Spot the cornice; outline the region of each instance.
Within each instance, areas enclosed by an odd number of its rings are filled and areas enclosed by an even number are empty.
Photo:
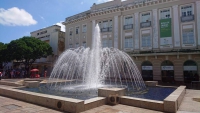
[[[128,11],[141,8],[146,7],[153,6],[151,5],[156,5],[160,4],[165,3],[176,1],[178,0],[152,0],[152,1],[137,3],[138,4],[133,3],[122,6],[119,6],[113,7],[109,9],[102,9],[91,11],[91,13],[86,16],[82,17],[80,16],[82,15],[81,13],[79,18],[78,16],[77,19],[72,19],[68,21],[65,21],[64,24],[66,25],[75,23],[89,19],[94,17],[101,16],[113,13],[120,12]]]

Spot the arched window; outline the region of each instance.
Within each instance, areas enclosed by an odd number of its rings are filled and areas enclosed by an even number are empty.
[[[197,66],[196,62],[195,62],[191,60],[186,60],[188,61],[184,62],[183,66],[184,76],[184,82],[186,83],[190,83],[192,81],[199,81],[198,69]]]
[[[161,65],[162,79],[163,82],[174,82],[174,66],[172,62],[168,60],[166,60],[162,62]]]
[[[142,74],[143,80],[148,81],[152,81],[153,79],[153,67],[151,62],[149,61],[144,61],[141,66],[142,66]]]

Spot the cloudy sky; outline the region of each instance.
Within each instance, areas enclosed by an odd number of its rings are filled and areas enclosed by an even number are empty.
[[[8,43],[12,40],[14,40],[20,38],[24,36],[29,36],[30,32],[43,28],[50,26],[55,24],[62,25],[61,22],[65,20],[65,18],[84,11],[89,10],[93,3],[100,3],[108,1],[112,1],[110,0],[1,0],[0,3],[0,42],[7,43]],[[64,30],[64,26],[62,27],[63,29],[61,30]]]

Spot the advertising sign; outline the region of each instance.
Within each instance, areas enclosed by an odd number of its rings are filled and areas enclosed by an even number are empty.
[[[171,18],[167,19],[161,19],[160,22],[160,44],[161,46],[172,45],[172,37],[171,22]]]
[[[197,66],[184,66],[184,71],[197,71]]]
[[[174,70],[174,67],[172,66],[162,66],[162,68],[161,66],[162,70]]]
[[[142,66],[142,70],[152,70],[153,69],[152,66]]]

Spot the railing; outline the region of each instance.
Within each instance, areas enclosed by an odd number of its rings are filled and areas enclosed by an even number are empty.
[[[112,31],[112,27],[109,27],[105,28],[101,28],[101,32],[111,32]]]
[[[195,20],[194,19],[194,15],[191,15],[187,16],[182,16],[181,18],[181,22],[186,22]]]
[[[128,24],[130,25],[124,25],[124,30],[133,29],[133,24]]]
[[[147,21],[149,22],[144,22],[140,23],[140,27],[143,28],[152,26],[151,25],[151,21]]]

